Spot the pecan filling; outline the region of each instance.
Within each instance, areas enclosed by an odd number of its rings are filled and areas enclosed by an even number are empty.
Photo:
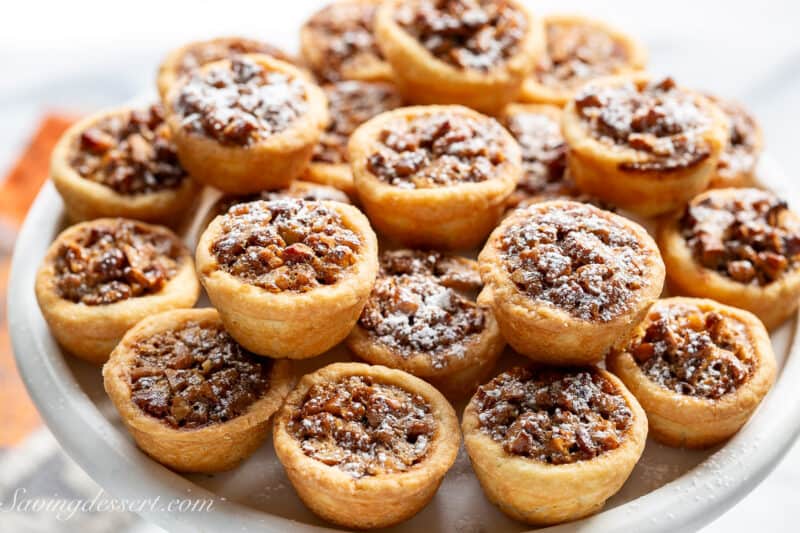
[[[757,162],[758,155],[757,151],[759,143],[757,131],[758,127],[755,120],[744,107],[737,103],[709,96],[712,101],[720,107],[728,119],[729,133],[728,143],[720,158],[718,165],[718,173],[723,177],[732,177],[738,174],[752,172]]]
[[[528,27],[525,15],[506,0],[414,0],[399,7],[395,16],[395,21],[437,59],[461,69],[488,71],[500,64],[516,53]]]
[[[518,111],[506,117],[505,124],[509,131],[520,144],[524,174],[517,187],[520,197],[576,195],[578,192],[573,183],[565,178],[567,146],[561,132],[559,122],[547,114],[533,111]]]
[[[82,177],[108,187],[121,194],[130,195],[151,193],[179,187],[187,174],[180,164],[173,144],[170,139],[170,132],[165,122],[163,110],[160,105],[154,105],[146,109],[132,111],[123,116],[115,115],[104,118],[82,132],[74,147],[70,164]]]
[[[306,292],[317,287],[336,284],[355,263],[361,243],[358,235],[346,227],[337,212],[322,203],[290,199],[268,201],[259,201],[233,206],[223,218],[220,235],[210,247],[220,268],[246,282],[274,293],[285,291]]]
[[[373,335],[378,341],[404,356],[420,352],[430,357],[432,366],[437,369],[446,367],[453,358],[464,357],[466,349],[465,345],[485,329],[486,311],[468,297],[468,292],[475,293],[482,287],[476,266],[463,264],[458,259],[440,253],[405,250],[384,253],[381,258],[381,271],[371,295],[359,319],[359,324]]]
[[[428,188],[486,181],[496,176],[496,168],[506,161],[504,152],[506,145],[502,135],[502,127],[493,119],[481,120],[459,115],[434,114],[391,121],[380,132],[376,151],[368,158],[367,169],[381,180],[397,187],[410,189],[419,188]]]
[[[624,66],[628,59],[626,50],[619,41],[615,40],[606,32],[588,25],[552,22],[547,24],[547,53],[537,66],[533,74],[538,82],[548,87],[574,89],[593,78],[614,73]]]
[[[738,189],[735,198],[712,192],[699,201],[691,202],[681,220],[681,232],[695,259],[704,267],[715,271],[743,284],[767,285],[800,267],[800,224],[788,209],[787,203],[768,192],[754,189]]]
[[[627,349],[648,378],[663,387],[681,394],[710,399],[716,399],[739,388],[752,374],[754,363],[752,346],[743,324],[732,317],[713,311],[705,311],[695,306],[656,305],[650,313],[647,327],[642,337],[633,339]]]
[[[290,199],[297,199],[307,201],[335,201],[350,204],[350,200],[345,193],[333,187],[315,184],[310,182],[294,181],[287,187],[281,189],[245,195],[225,195],[214,205],[214,216],[226,213],[235,205],[261,200],[268,201]]]
[[[548,302],[578,318],[588,320],[610,321],[625,312],[636,298],[636,293],[646,285],[646,259],[652,253],[642,247],[635,234],[615,220],[602,216],[603,212],[589,205],[572,203],[553,206],[539,204],[522,211],[525,215],[507,229],[500,239],[501,256],[511,279],[519,290],[537,300]]]
[[[671,78],[664,79],[640,86],[632,83],[611,87],[596,86],[591,84],[580,90],[575,99],[576,109],[596,139],[612,148],[618,146],[634,149],[647,157],[629,162],[620,163],[620,169],[630,171],[675,170],[689,167],[709,158],[710,150],[702,136],[708,130],[711,120],[708,114],[699,106],[695,96],[677,87]]]
[[[324,86],[328,101],[330,120],[326,130],[321,136],[313,154],[312,161],[321,163],[338,164],[347,163],[347,144],[350,136],[357,127],[374,116],[402,105],[402,99],[392,85],[386,83],[350,81],[346,81]]]
[[[278,48],[267,43],[255,40],[232,38],[212,41],[195,43],[186,49],[177,66],[177,76],[183,75],[191,72],[209,63],[225,59],[230,59],[239,55],[256,53],[268,55],[287,62],[293,62],[291,58]]]
[[[195,73],[181,89],[175,103],[176,110],[181,116],[184,129],[213,138],[223,144],[246,146],[283,131],[307,110],[306,94],[303,82],[280,72],[268,71],[256,62],[244,57],[231,59],[229,65],[217,67],[202,73]]]
[[[245,413],[268,389],[271,361],[252,354],[237,344],[221,326],[188,322],[179,329],[160,333],[137,342],[135,364],[130,372],[132,400],[142,411],[163,421],[173,428],[194,429],[214,423],[224,423]]]
[[[356,478],[409,471],[424,460],[430,449],[436,426],[430,407],[424,398],[410,393],[396,386],[379,383],[367,376],[351,376],[334,383],[323,383],[312,386],[288,425],[288,432],[300,442],[300,447],[306,455],[327,465],[335,467]]]
[[[555,465],[572,463],[592,459],[621,446],[633,421],[633,415],[624,397],[614,384],[593,368],[559,369],[553,368],[529,369],[517,367],[502,374],[479,388],[476,397],[480,429],[501,445],[507,453]]]
[[[165,232],[155,232],[133,221],[118,220],[111,222],[96,223],[85,229],[73,239],[60,245],[54,263],[56,289],[61,298],[76,303],[91,305],[103,305],[159,292],[177,272],[179,259],[181,255],[181,246],[173,237]]]
[[[322,51],[324,59],[319,65],[315,65],[315,75],[323,80],[333,82],[346,78],[343,71],[383,60],[383,56],[375,41],[373,33],[373,24],[377,5],[364,1],[333,3],[318,12],[308,20],[307,26],[317,37],[317,45]]]

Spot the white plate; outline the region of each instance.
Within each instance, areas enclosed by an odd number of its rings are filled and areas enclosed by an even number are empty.
[[[99,369],[63,354],[52,338],[35,301],[33,288],[36,268],[62,226],[63,203],[49,183],[38,196],[21,231],[13,259],[9,293],[9,324],[17,363],[31,395],[52,432],[67,451],[112,497],[138,500],[158,497],[162,503],[177,498],[215,498],[212,513],[175,513],[146,509],[140,514],[170,531],[319,531],[326,525],[307,511],[296,496],[273,452],[270,440],[241,466],[226,474],[182,476],[167,470],[137,450],[104,392]],[[800,343],[795,341],[796,318],[771,335],[781,369],[775,386],[749,423],[727,444],[708,451],[690,451],[667,448],[649,439],[644,455],[621,491],[609,500],[603,512],[584,520],[551,528],[555,531],[593,530],[600,531],[666,531],[693,530],[713,520],[754,488],[786,453],[800,431],[800,403],[796,387],[800,380]],[[507,519],[484,498],[463,449],[432,502],[416,517],[393,530],[397,531],[523,531],[525,526]],[[797,198],[778,166],[766,156],[759,171],[763,181],[786,198]],[[346,350],[334,350],[333,354],[303,363],[309,369],[346,356]]]

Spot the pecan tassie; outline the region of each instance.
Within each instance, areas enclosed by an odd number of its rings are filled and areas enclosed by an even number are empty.
[[[269,386],[269,371],[273,361],[252,354],[237,344],[219,324],[207,325],[196,322],[187,322],[179,329],[166,331],[138,341],[135,346],[136,356],[134,364],[130,371],[131,399],[144,413],[162,420],[173,428],[196,429],[210,424],[226,422],[242,414],[266,392]]]
[[[368,376],[350,376],[335,382],[314,384],[308,391],[299,409],[295,411],[287,427],[288,432],[300,442],[300,448],[306,455],[327,465],[335,467],[356,478],[408,471],[421,462],[428,454],[436,427],[436,423],[426,400],[397,386],[380,383]]]
[[[480,120],[462,115],[433,114],[410,118],[400,118],[387,124],[378,135],[380,143],[375,152],[370,155],[367,164],[368,170],[381,180],[397,187],[409,189],[419,189],[482,182],[496,177],[495,168],[505,162],[505,139],[502,135],[502,127],[494,120]]]
[[[436,58],[457,68],[488,71],[514,54],[528,29],[525,15],[505,0],[413,0],[398,7],[395,16],[396,23],[413,37]]]
[[[176,66],[176,74],[179,76],[188,74],[207,64],[224,59],[230,59],[236,56],[253,53],[269,55],[283,61],[294,63],[296,60],[277,47],[261,41],[250,39],[230,37],[197,42],[185,48]]]
[[[505,372],[478,389],[475,398],[481,430],[501,445],[507,453],[555,465],[568,464],[592,459],[621,446],[633,421],[633,413],[617,386],[591,367],[569,369],[549,368],[524,368],[518,367]]]
[[[439,253],[409,250],[387,251],[382,255],[379,276],[358,323],[381,343],[406,356],[416,352],[430,356],[432,367],[445,368],[452,357],[464,357],[466,342],[484,330],[487,310],[479,306],[470,295],[478,292],[482,286],[476,266],[472,268],[457,258]]]
[[[402,105],[402,99],[392,84],[380,82],[343,81],[323,86],[328,101],[330,121],[326,129],[322,134],[313,154],[312,163],[340,164],[347,163],[347,143],[350,136],[357,127],[374,116]]]
[[[281,133],[308,108],[304,83],[300,80],[282,72],[272,71],[245,56],[233,58],[230,63],[202,72],[193,73],[185,84],[178,90],[174,107],[182,118],[182,127],[187,131],[205,135],[227,145],[248,146],[276,133]]]
[[[605,86],[589,83],[578,92],[575,98],[576,111],[598,141],[611,146],[623,146],[648,154],[647,159],[620,163],[620,169],[629,171],[674,170],[690,167],[708,158],[712,152],[703,142],[700,133],[710,128],[711,119],[697,103],[698,96],[679,88],[669,77],[639,85],[630,81],[618,86]]]
[[[146,194],[179,187],[187,174],[179,163],[169,129],[164,120],[164,111],[160,105],[153,105],[147,108],[133,110],[122,115],[116,114],[105,117],[80,133],[76,139],[70,164],[82,177],[106,186],[121,194],[130,195]]]
[[[334,82],[352,78],[353,74],[361,67],[369,68],[376,63],[382,62],[383,56],[375,41],[373,33],[373,24],[378,2],[366,0],[336,1],[317,12],[307,21],[303,29],[309,33],[309,44],[304,46],[304,56],[316,77],[323,81]],[[306,46],[317,48],[313,58]]]
[[[209,221],[215,217],[226,213],[235,205],[261,200],[268,201],[286,199],[297,199],[307,201],[336,201],[349,204],[351,203],[347,195],[338,189],[329,186],[296,180],[287,187],[280,189],[245,195],[224,195],[214,204],[209,214]]]
[[[647,251],[642,248],[635,234],[613,220],[599,216],[600,211],[578,204],[538,209],[528,208],[533,215],[509,227],[501,237],[500,243],[505,267],[518,289],[536,299],[547,301],[576,317],[587,320],[609,321],[626,311],[639,290],[645,285],[648,273],[645,268]]]
[[[734,317],[688,305],[661,305],[657,303],[647,317],[647,326],[641,337],[631,339],[626,349],[649,379],[668,389],[681,394],[711,399],[716,399],[735,390],[747,380],[753,371],[754,353],[745,326]]]
[[[720,157],[717,170],[718,176],[722,181],[729,180],[735,180],[741,176],[748,176],[752,177],[759,158],[762,144],[760,128],[755,118],[739,103],[710,95],[706,95],[710,100],[720,107],[728,120],[729,130],[728,144]]]
[[[538,82],[548,87],[574,89],[591,79],[617,72],[628,60],[626,47],[606,31],[591,25],[572,22],[548,21],[546,25],[547,41],[547,52],[536,66],[533,75]]]
[[[699,200],[690,202],[680,222],[681,234],[698,262],[704,267],[715,271],[740,283],[764,286],[780,279],[788,272],[797,270],[800,265],[800,225],[795,217],[791,216],[787,203],[769,192],[756,189],[738,189],[735,196],[726,195],[722,188],[719,193],[712,191]]]
[[[176,274],[182,245],[170,234],[152,231],[144,226],[132,221],[117,219],[109,222],[88,227],[74,240],[62,243],[55,258],[54,265],[56,291],[61,297],[72,302],[90,305],[106,305],[132,298],[157,293]]]
[[[361,240],[357,234],[344,226],[339,214],[322,202],[287,199],[254,202],[234,205],[223,217],[220,234],[211,245],[211,250],[221,269],[248,283],[274,293],[285,291],[306,292],[320,286],[335,284],[355,263]]]

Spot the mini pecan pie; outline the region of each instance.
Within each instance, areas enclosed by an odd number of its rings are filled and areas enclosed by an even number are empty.
[[[268,421],[293,386],[289,361],[274,361],[252,354],[235,342],[224,329],[216,311],[212,309],[187,309],[169,311],[146,318],[128,331],[103,368],[104,386],[127,428],[140,448],[157,461],[177,471],[208,473],[231,469],[254,452],[265,440],[269,431]]]
[[[376,229],[390,238],[407,245],[455,249],[475,247],[480,244],[495,225],[521,174],[520,148],[510,134],[494,120],[462,106],[418,106],[403,108],[381,114],[362,125],[352,134],[348,149],[356,187],[360,200]]]
[[[221,37],[208,40],[191,42],[170,52],[160,66],[157,81],[158,90],[161,98],[165,98],[176,80],[189,75],[206,64],[246,54],[264,54],[289,63],[295,63],[294,59],[277,47],[261,41],[239,37]]]
[[[774,383],[776,372],[776,362],[768,334],[762,323],[751,313],[706,299],[682,298],[667,298],[654,304],[645,319],[635,328],[633,335],[608,354],[607,367],[621,379],[641,403],[647,414],[652,434],[660,441],[672,446],[707,447],[722,442],[737,432],[747,421]]]
[[[461,104],[486,112],[495,112],[516,98],[525,79],[544,50],[544,34],[542,20],[532,15],[519,1],[512,0],[388,0],[381,5],[376,20],[376,38],[395,74],[395,81],[408,101],[423,104]]]
[[[541,56],[532,73],[524,83],[520,97],[522,101],[563,106],[570,100],[578,88],[587,82],[599,77],[643,70],[648,56],[643,45],[631,37],[598,20],[572,15],[550,15],[544,18],[546,37],[546,52]]]
[[[641,74],[605,78],[591,82],[580,89],[565,108],[562,128],[568,147],[568,168],[578,187],[587,194],[646,216],[661,214],[680,208],[690,199],[708,186],[727,141],[727,123],[721,110],[702,95],[678,86],[671,78],[653,79]]]
[[[737,187],[746,187],[755,185],[755,172],[763,146],[763,138],[761,129],[755,117],[740,103],[709,95],[705,95],[720,108],[728,120],[728,142],[719,159],[716,174],[711,180],[710,187],[714,188]]]
[[[381,257],[379,275],[368,301],[357,324],[348,337],[347,344],[352,351],[367,362],[400,369],[427,380],[448,396],[456,397],[471,393],[489,375],[505,344],[490,308],[475,301],[482,286],[476,261],[432,251],[399,250],[384,252]]]
[[[164,112],[159,104],[140,109],[120,108],[94,114],[76,123],[63,134],[51,155],[51,179],[63,198],[68,217],[75,222],[110,216],[120,216],[152,222],[175,223],[189,210],[197,197],[199,188],[179,162],[170,130],[164,120]]]
[[[357,127],[374,116],[401,106],[403,101],[392,84],[381,82],[344,81],[323,86],[327,97],[330,120],[315,149],[310,163],[304,176],[307,180],[332,186],[342,190],[352,197],[356,195],[348,159],[347,148],[349,137]]]
[[[305,181],[295,180],[286,187],[280,189],[245,195],[222,195],[210,208],[201,227],[206,228],[214,218],[225,213],[234,205],[260,200],[268,201],[293,198],[308,201],[336,201],[348,204],[351,203],[347,195],[337,188]]]
[[[197,180],[227,192],[241,194],[282,187],[303,172],[328,118],[324,93],[294,66],[266,55],[250,54],[209,63],[174,83],[165,100],[168,112],[167,122],[172,130],[181,163]]]
[[[757,189],[731,189],[713,189],[695,197],[683,211],[661,221],[658,234],[658,242],[667,265],[669,288],[677,294],[710,298],[754,313],[771,329],[778,326],[794,313],[800,300],[800,217],[788,208],[787,203],[769,192]]]
[[[512,212],[492,234],[479,257],[482,278],[492,296],[492,305],[503,335],[515,350],[537,361],[555,364],[579,364],[600,361],[616,340],[631,330],[661,293],[664,279],[664,265],[654,242],[643,228],[630,220],[587,204],[568,201],[548,201]]]
[[[462,423],[466,448],[479,481],[488,498],[512,518],[534,525],[548,525],[576,519],[595,513],[620,489],[638,461],[644,449],[648,428],[646,415],[634,397],[616,377],[605,371],[591,366],[566,369],[555,367],[513,368],[480,387],[467,406]]]
[[[300,41],[303,59],[318,79],[328,82],[347,80],[374,81],[390,81],[392,77],[392,70],[377,45],[373,31],[374,20],[379,0],[338,0],[322,8],[309,18],[301,28]]]
[[[56,340],[71,354],[91,362],[103,363],[126,331],[144,317],[166,310],[193,307],[199,295],[199,287],[190,253],[176,235],[165,228],[125,219],[99,219],[69,227],[60,234],[50,247],[37,274],[35,291],[40,308]]]
[[[214,219],[200,238],[196,255],[198,273],[211,301],[220,313],[224,324],[233,337],[246,348],[258,354],[278,358],[305,358],[319,355],[343,340],[355,324],[367,300],[377,273],[377,240],[365,216],[353,206],[334,201],[309,201],[286,198],[272,201],[258,201],[235,205],[225,214]]]
[[[330,365],[305,376],[287,398],[274,423],[274,445],[276,454],[301,500],[317,515],[341,526],[360,529],[386,527],[404,521],[419,512],[434,496],[446,472],[454,463],[461,441],[456,414],[445,398],[429,384],[403,371],[357,363],[340,363]]]

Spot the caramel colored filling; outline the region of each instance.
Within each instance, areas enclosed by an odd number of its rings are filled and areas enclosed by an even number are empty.
[[[429,405],[425,399],[396,386],[379,383],[367,376],[351,376],[334,383],[317,384],[310,388],[300,407],[294,414],[287,427],[288,432],[297,439],[303,452],[308,456],[327,465],[337,468],[356,478],[389,474],[408,471],[423,461],[429,453],[436,428],[436,424]]]
[[[210,247],[221,269],[248,283],[274,293],[285,291],[305,292],[321,286],[336,284],[355,263],[361,243],[359,236],[345,226],[337,211],[321,203],[290,199],[268,201],[259,201],[235,205],[223,217],[220,234]]]
[[[242,54],[265,54],[287,62],[293,62],[289,56],[277,47],[260,41],[248,39],[231,38],[212,41],[195,43],[186,49],[177,66],[177,75],[183,75],[189,73],[209,63],[226,59],[231,59]]]
[[[177,272],[181,248],[179,243],[168,233],[152,231],[135,222],[118,219],[114,221],[98,223],[86,228],[73,238],[60,243],[54,262],[55,286],[60,297],[71,302],[89,305],[104,305],[159,292]]]
[[[506,453],[556,465],[587,461],[620,447],[633,423],[633,415],[623,395],[612,382],[592,368],[559,369],[555,368],[527,369],[518,367],[504,373],[479,388],[475,398],[481,430],[501,445]]]
[[[178,329],[162,332],[137,342],[135,346],[136,358],[130,373],[132,400],[141,410],[175,428],[193,429],[216,423],[224,423],[245,413],[268,389],[271,360],[254,355],[240,346],[218,325],[211,326],[189,321]]]

